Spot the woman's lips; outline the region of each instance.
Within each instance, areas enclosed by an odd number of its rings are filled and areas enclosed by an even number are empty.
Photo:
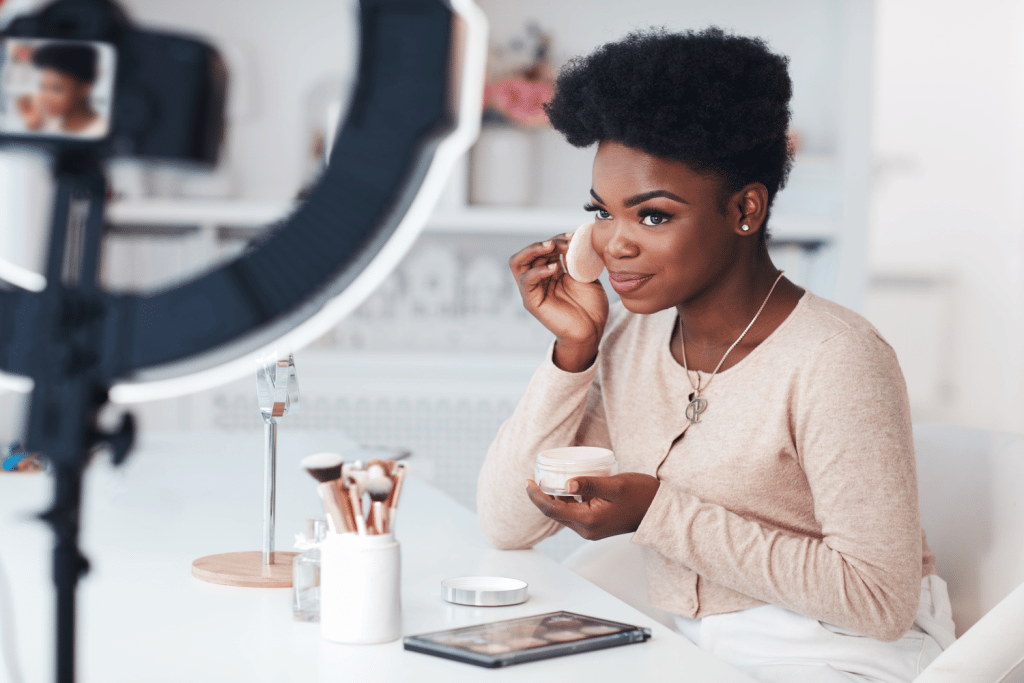
[[[632,292],[647,283],[653,276],[637,273],[615,273],[609,272],[609,281],[614,290],[620,293]]]

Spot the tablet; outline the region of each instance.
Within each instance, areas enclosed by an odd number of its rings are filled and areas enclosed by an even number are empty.
[[[564,611],[550,613],[407,637],[403,640],[405,649],[489,668],[495,668],[645,641],[650,637],[650,629],[596,618]]]

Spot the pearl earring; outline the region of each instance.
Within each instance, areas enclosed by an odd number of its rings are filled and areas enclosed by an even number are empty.
[[[749,231],[750,229],[750,227],[749,226],[744,224],[741,229],[745,232]]]

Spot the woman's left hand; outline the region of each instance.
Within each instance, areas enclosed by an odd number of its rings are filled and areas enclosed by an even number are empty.
[[[527,492],[532,501],[544,515],[572,529],[585,539],[594,540],[636,531],[649,508],[660,486],[659,480],[649,475],[638,473],[623,473],[608,477],[577,477],[567,482],[565,491],[582,497],[584,502],[555,498],[543,493],[535,482],[528,481]]]

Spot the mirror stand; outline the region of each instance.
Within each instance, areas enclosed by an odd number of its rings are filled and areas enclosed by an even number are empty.
[[[248,587],[290,587],[292,583],[292,562],[297,552],[275,552],[274,545],[275,526],[277,431],[278,418],[299,411],[299,395],[293,355],[275,353],[256,360],[257,391],[260,409],[264,424],[264,484],[263,551],[246,551],[216,554],[199,558],[192,563],[192,576],[204,581],[224,585]]]

